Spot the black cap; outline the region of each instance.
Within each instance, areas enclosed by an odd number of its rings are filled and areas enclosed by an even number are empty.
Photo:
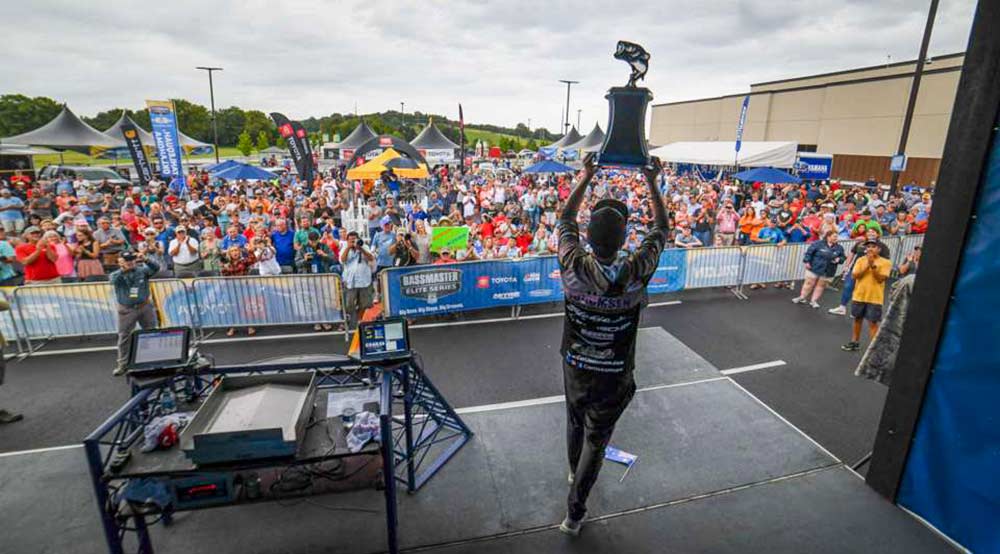
[[[592,213],[604,208],[611,207],[620,214],[623,220],[627,220],[629,217],[629,213],[628,208],[625,203],[615,199],[602,199],[595,204],[592,210]]]
[[[127,251],[122,253],[121,252],[120,256],[123,260],[128,261],[135,261],[136,257],[135,253],[131,251]]]
[[[873,240],[867,240],[862,243],[862,247],[865,248],[872,246],[880,247],[880,245],[879,241]]]

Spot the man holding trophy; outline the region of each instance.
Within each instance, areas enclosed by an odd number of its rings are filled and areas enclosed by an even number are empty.
[[[634,87],[637,64],[644,74],[649,55],[637,45],[620,42],[616,58],[628,60],[634,70],[628,86],[613,88],[608,95],[611,105],[611,120],[608,133],[599,158],[589,154],[558,223],[559,243],[558,257],[565,298],[565,323],[561,349],[567,404],[567,440],[570,488],[567,515],[559,529],[569,535],[578,535],[586,512],[586,501],[600,471],[605,451],[617,422],[636,390],[633,374],[636,337],[641,311],[647,302],[647,285],[656,270],[666,240],[668,220],[657,182],[662,168],[659,160],[648,156],[643,129],[645,105],[652,96],[647,89]],[[654,225],[635,252],[622,251],[627,234],[628,208],[623,202],[611,199],[600,200],[592,208],[586,236],[589,250],[581,243],[577,215],[598,164],[641,169],[647,180]]]

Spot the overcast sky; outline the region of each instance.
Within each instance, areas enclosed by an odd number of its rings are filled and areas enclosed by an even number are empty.
[[[570,121],[576,123],[579,108],[583,130],[607,120],[606,88],[626,84],[628,67],[611,57],[618,39],[641,43],[652,55],[645,85],[653,91],[655,103],[745,92],[751,83],[883,63],[916,58],[929,0],[856,1],[846,0],[767,0],[611,2],[578,0],[570,2],[520,1],[439,2],[286,0],[279,2],[217,0],[153,2],[0,0],[4,21],[0,67],[0,92],[50,96],[86,116],[114,106],[142,107],[145,99],[181,97],[209,105],[207,76],[193,68],[202,64],[226,68],[215,77],[216,105],[284,112],[293,118],[352,112],[356,104],[360,113],[404,108],[457,117],[457,103],[463,104],[467,121],[511,125],[522,122],[557,130],[567,91],[557,79],[581,80],[572,90]],[[942,0],[930,48],[931,56],[965,50],[975,4],[971,0]]]

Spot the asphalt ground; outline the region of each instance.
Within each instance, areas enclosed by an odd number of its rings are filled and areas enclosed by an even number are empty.
[[[730,375],[741,385],[844,462],[851,463],[870,451],[886,393],[884,386],[852,375],[860,354],[840,351],[850,332],[848,319],[826,314],[825,309],[836,304],[834,293],[826,293],[827,304],[822,311],[792,304],[790,290],[750,291],[750,301],[740,301],[726,290],[714,289],[657,297],[658,302],[678,300],[682,303],[647,308],[641,327],[662,327],[721,370],[780,360],[786,365]],[[425,370],[452,405],[457,408],[539,398],[563,393],[558,351],[563,322],[561,317],[543,317],[553,306],[525,308],[523,319],[467,324],[448,318],[436,320],[436,326],[411,330],[413,346],[424,356]],[[128,399],[128,387],[123,379],[110,376],[114,352],[103,351],[34,357],[8,365],[6,384],[0,388],[0,407],[24,413],[25,421],[0,427],[0,453],[77,444]],[[242,363],[286,355],[314,353],[343,353],[347,348],[342,334],[305,334],[300,338],[212,343],[202,347],[220,363]],[[104,344],[108,342],[91,340],[50,344],[45,350]],[[509,309],[476,316],[481,318],[509,316]],[[287,329],[262,333],[288,333]]]

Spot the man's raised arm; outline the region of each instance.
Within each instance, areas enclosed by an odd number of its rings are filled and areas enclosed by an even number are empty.
[[[583,168],[579,176],[578,182],[576,186],[569,196],[560,218],[563,221],[576,221],[578,211],[586,193],[587,188],[595,173],[597,168],[596,163],[596,157],[593,153],[589,153],[583,162]]]
[[[664,230],[668,229],[668,217],[657,182],[662,170],[662,163],[658,157],[653,156],[650,160],[650,164],[643,169],[650,191],[650,201],[654,217],[655,226]]]

